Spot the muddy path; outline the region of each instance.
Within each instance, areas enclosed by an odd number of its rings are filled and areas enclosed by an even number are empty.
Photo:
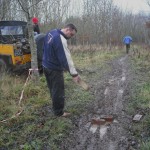
[[[129,130],[131,118],[126,112],[128,100],[128,94],[130,81],[132,80],[132,76],[130,73],[130,65],[128,60],[130,56],[124,55],[108,63],[108,64],[111,69],[110,71],[104,72],[102,76],[97,79],[91,79],[90,84],[92,87],[92,91],[94,94],[94,99],[92,103],[88,105],[86,112],[80,115],[80,117],[74,120],[75,124],[75,130],[71,132],[68,138],[64,141],[60,147],[60,149],[65,150],[123,150],[132,149],[131,146],[132,141]],[[112,120],[108,122],[104,119],[100,119],[105,116]],[[103,71],[101,69],[97,69],[97,74],[99,74]]]

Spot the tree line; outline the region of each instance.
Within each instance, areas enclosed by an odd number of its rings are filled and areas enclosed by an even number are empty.
[[[122,10],[114,4],[113,0],[82,0],[78,1],[78,0],[74,1],[66,0],[25,0],[27,1],[21,0],[0,0],[0,11],[1,17],[0,15],[0,20],[19,20],[28,21],[34,16],[39,17],[41,31],[44,32],[53,28],[58,28],[66,23],[71,22],[75,24],[78,29],[78,33],[73,42],[77,44],[120,44],[124,35],[131,35],[136,43],[140,43],[142,42],[147,43],[150,41],[148,40],[149,34],[148,29],[146,23],[149,19],[147,14],[141,13],[137,14],[133,14],[132,12]],[[149,1],[147,0],[147,4],[149,5]]]

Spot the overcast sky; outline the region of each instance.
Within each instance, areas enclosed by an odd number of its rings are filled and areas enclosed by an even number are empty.
[[[142,11],[148,13],[150,13],[150,8],[146,2],[146,0],[114,0],[114,3],[118,5],[117,6],[121,7],[123,10],[130,10],[134,13],[137,13]]]
[[[126,11],[131,11],[136,14],[136,13],[143,12],[149,14],[150,14],[150,8],[147,3],[146,1],[148,0],[113,0],[114,4],[115,4],[123,10]],[[70,10],[70,15],[82,15],[83,11],[83,1],[85,0],[69,0],[71,1]]]

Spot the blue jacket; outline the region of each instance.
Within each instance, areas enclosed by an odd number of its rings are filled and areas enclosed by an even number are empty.
[[[50,69],[51,70],[57,70],[61,71],[65,70],[69,71],[69,73],[73,76],[77,76],[78,74],[74,66],[74,64],[71,57],[70,50],[68,49],[67,42],[67,38],[62,31],[58,29],[56,29],[49,31],[46,35],[44,40],[43,51],[43,56],[42,65],[46,68]]]
[[[129,36],[125,36],[123,40],[123,43],[126,44],[130,44],[132,42],[132,38]]]

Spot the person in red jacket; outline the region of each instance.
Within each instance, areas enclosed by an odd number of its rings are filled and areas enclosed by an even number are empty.
[[[40,34],[40,29],[38,23],[38,18],[34,17],[35,18],[32,18],[33,25],[33,29],[36,34]]]

